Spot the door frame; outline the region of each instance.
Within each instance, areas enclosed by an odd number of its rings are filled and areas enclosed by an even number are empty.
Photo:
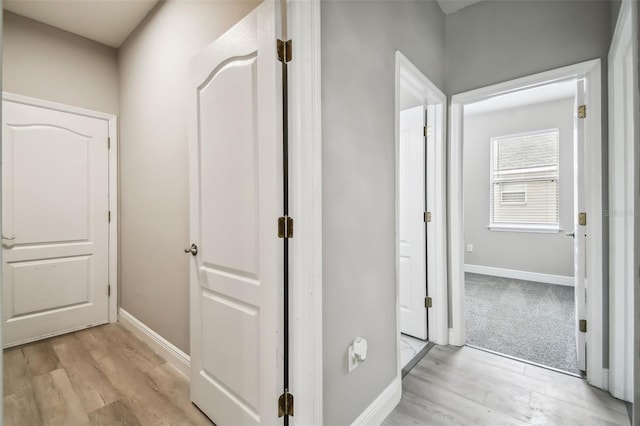
[[[286,0],[288,36],[292,41],[292,59],[289,63],[289,204],[290,214],[295,222],[295,233],[289,243],[290,257],[290,345],[291,391],[295,396],[296,415],[290,418],[290,425],[323,424],[323,356],[322,297],[322,149],[321,128],[321,0],[298,1]]]
[[[463,173],[463,109],[465,104],[477,102],[491,97],[573,78],[586,80],[587,86],[585,101],[588,110],[585,135],[585,165],[590,171],[584,186],[589,189],[585,194],[585,205],[588,218],[586,228],[590,241],[586,249],[587,259],[592,259],[586,266],[587,276],[592,277],[589,281],[590,293],[596,296],[587,298],[586,318],[590,327],[586,337],[587,345],[587,382],[599,388],[606,386],[603,379],[604,372],[603,365],[603,261],[602,142],[601,59],[592,60],[516,79],[454,95],[451,99],[450,114],[449,187],[450,231],[449,250],[450,261],[452,324],[449,333],[449,343],[458,346],[465,345],[464,302],[464,268]]]
[[[637,22],[637,2],[624,0],[621,6],[608,57],[609,113],[609,222],[610,229],[609,248],[609,310],[610,314],[609,333],[610,356],[609,367],[609,390],[614,397],[628,401],[633,401],[634,382],[633,377],[633,355],[639,349],[634,347],[634,296],[634,283],[638,283],[638,246],[634,247],[634,225],[638,233],[638,200],[633,197],[637,194],[638,160],[637,146],[638,142],[638,53],[637,39],[638,35]],[[625,77],[625,61],[631,57],[631,85],[627,87]],[[629,96],[634,116],[631,123],[627,123],[625,115]],[[616,177],[616,173],[622,171],[624,176],[623,181]],[[630,128],[631,136],[624,131]],[[635,177],[628,179],[635,173]]]
[[[435,116],[434,145],[426,147],[428,160],[425,172],[427,179],[426,190],[427,194],[426,207],[432,214],[432,220],[427,227],[432,232],[427,232],[427,270],[428,296],[432,298],[432,307],[428,311],[428,340],[441,345],[447,344],[448,307],[447,303],[446,220],[446,181],[445,177],[446,161],[445,133],[446,129],[446,95],[399,51],[396,51],[395,70],[395,241],[396,346],[397,350],[397,378],[401,379],[401,363],[400,350],[401,346],[399,256],[400,235],[399,230],[399,190],[400,178],[399,169],[400,161],[399,150],[400,88],[409,82],[409,88],[417,98],[423,100],[423,106],[434,106]]]
[[[116,115],[50,101],[2,91],[2,101],[8,101],[79,115],[106,121],[108,125],[108,136],[110,140],[110,148],[108,152],[109,208],[111,212],[109,226],[108,269],[108,282],[111,287],[108,302],[108,321],[114,324],[117,320],[118,296],[118,200],[119,185],[118,164],[118,143],[117,120]]]

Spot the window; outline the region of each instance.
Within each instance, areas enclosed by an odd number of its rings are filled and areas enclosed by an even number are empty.
[[[490,229],[515,229],[520,228],[546,230],[557,230],[559,223],[559,189],[558,184],[559,162],[559,129],[553,129],[522,134],[491,138],[491,158]]]

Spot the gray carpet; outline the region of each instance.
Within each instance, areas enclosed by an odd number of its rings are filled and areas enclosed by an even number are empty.
[[[465,319],[467,343],[476,346],[569,372],[579,374],[575,341],[574,287],[563,286],[467,273],[465,273]]]

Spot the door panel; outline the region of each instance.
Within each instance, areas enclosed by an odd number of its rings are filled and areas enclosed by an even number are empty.
[[[585,212],[584,184],[585,180],[585,172],[584,168],[585,162],[585,120],[577,117],[577,112],[574,116],[575,139],[574,144],[574,180],[575,184],[574,195],[574,265],[576,320],[576,340],[579,370],[586,371],[586,333],[580,332],[579,327],[579,321],[586,318],[587,279],[586,274],[586,227],[579,224],[578,217],[580,212]],[[578,106],[584,104],[584,80],[576,80],[576,103],[574,111],[578,111]]]
[[[191,65],[190,100],[190,209],[192,242],[198,245],[198,252],[191,260],[190,278],[191,298],[191,397],[193,402],[218,425],[253,425],[277,423],[278,372],[278,290],[283,278],[281,245],[277,237],[277,219],[281,202],[280,118],[281,104],[275,49],[277,4],[269,1],[261,5],[194,59]]]
[[[427,311],[424,304],[426,293],[426,250],[425,227],[423,216],[425,209],[425,144],[424,137],[425,113],[423,105],[400,112],[399,181],[399,233],[399,269],[400,282],[399,290],[401,317],[401,332],[422,339],[427,340]]]
[[[10,101],[3,101],[3,275],[4,347],[108,321],[108,146],[108,122],[103,120]]]

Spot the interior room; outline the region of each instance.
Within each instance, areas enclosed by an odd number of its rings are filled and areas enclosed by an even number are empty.
[[[41,1],[2,1],[2,259],[3,424],[194,425],[618,424],[636,425],[640,416],[640,324],[638,194],[638,4],[632,0],[564,0],[284,1],[207,0]],[[503,157],[528,135],[540,148],[536,162],[517,163],[509,170],[538,167],[540,192],[504,178],[509,168],[491,157],[493,149]],[[416,241],[418,264],[414,293],[402,292],[402,244]],[[546,207],[535,212],[539,233],[496,229],[521,220],[523,202],[544,198]],[[401,114],[415,113],[412,130],[424,153],[401,156]],[[401,91],[402,68],[424,85],[420,91]],[[401,233],[401,214],[410,203],[414,231]],[[417,160],[418,174],[401,176],[400,159]],[[524,88],[536,91],[535,101],[504,101]],[[403,335],[417,336],[419,346],[402,354]],[[512,324],[496,326],[495,301]],[[419,331],[409,330],[402,312],[412,311]],[[419,196],[402,196],[403,180]],[[585,161],[577,181],[573,165]],[[538,327],[519,332],[513,324]],[[552,82],[553,94],[540,94]],[[525,304],[513,309],[506,299]],[[585,143],[576,153],[575,138]]]
[[[579,375],[575,336],[577,327],[574,289],[574,160],[574,119],[576,80],[563,82],[500,96],[465,106],[464,142],[465,244],[465,317],[467,344]]]

